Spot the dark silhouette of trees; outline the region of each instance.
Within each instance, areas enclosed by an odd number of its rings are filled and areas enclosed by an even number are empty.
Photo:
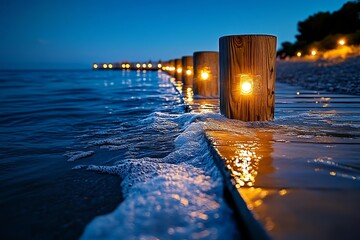
[[[320,12],[308,17],[308,18],[303,21],[298,22],[298,35],[296,35],[296,42],[294,43],[286,42],[282,43],[282,48],[278,51],[278,55],[283,57],[286,56],[294,56],[297,51],[308,52],[310,48],[315,47],[321,50],[331,49],[335,47],[339,38],[342,37],[346,37],[348,44],[356,45],[360,44],[360,0],[355,1],[351,1],[344,4],[341,9],[332,13],[328,12]]]

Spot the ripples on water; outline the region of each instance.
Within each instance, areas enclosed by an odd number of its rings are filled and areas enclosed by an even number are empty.
[[[168,79],[153,72],[107,71],[67,71],[38,72],[1,72],[2,93],[1,100],[1,160],[0,164],[1,180],[2,217],[5,236],[52,238],[77,238],[87,223],[96,216],[111,213],[97,218],[86,227],[83,238],[105,237],[136,238],[142,237],[218,239],[225,234],[234,237],[238,236],[232,212],[223,199],[223,189],[221,177],[212,160],[204,137],[201,123],[196,123],[197,115],[183,114],[183,105]],[[16,224],[24,229],[19,233],[13,228]]]
[[[213,113],[185,114],[182,102],[168,78],[156,72],[106,71],[54,71],[26,72],[0,72],[1,90],[0,120],[1,124],[0,182],[1,222],[3,236],[23,238],[30,236],[37,238],[93,239],[114,238],[208,239],[239,237],[232,212],[224,201],[222,179],[214,164],[204,137],[204,129],[235,132],[251,136],[254,129],[276,133],[275,141],[280,143],[294,140],[321,143],[329,138],[341,143],[350,139],[359,139],[359,129],[358,112],[345,114],[340,111],[308,109],[310,102],[300,106],[281,99],[277,100],[276,117],[274,122],[260,123],[246,123],[230,120]],[[318,155],[309,163],[336,171],[338,175],[358,179],[358,160],[351,164]]]

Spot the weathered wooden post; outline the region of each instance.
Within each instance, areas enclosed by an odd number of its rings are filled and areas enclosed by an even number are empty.
[[[244,121],[261,121],[272,120],[274,116],[275,82],[276,76],[276,37],[271,35],[235,35],[233,36],[224,36],[219,39],[219,43],[220,89],[220,110],[223,115],[229,118],[238,119]]]
[[[183,57],[182,58],[182,81],[185,86],[190,87],[192,88],[193,82],[193,57],[191,56],[185,56]]]
[[[193,85],[193,92],[198,95],[205,96],[218,96],[218,74],[219,54],[218,52],[206,51],[200,52],[194,52],[193,57],[193,66],[194,70]]]
[[[175,75],[176,81],[181,81],[182,79],[182,60],[180,59],[175,59]]]

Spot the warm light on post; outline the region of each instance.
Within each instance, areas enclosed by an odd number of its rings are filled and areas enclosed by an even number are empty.
[[[138,63],[136,64],[136,68],[140,68],[141,65]]]
[[[124,64],[122,64],[122,68],[125,68],[127,66]]]
[[[207,80],[209,77],[209,73],[205,71],[203,71],[202,70],[201,75],[202,80]]]
[[[142,64],[142,67],[145,68],[146,68],[146,64]]]
[[[192,73],[193,72],[189,69],[187,70],[186,71],[186,75],[190,76]]]
[[[162,68],[162,64],[159,63],[157,66],[159,67],[157,68]]]
[[[182,73],[182,68],[178,68],[177,71],[177,73]]]
[[[344,46],[346,43],[347,42],[343,39],[340,39],[338,42],[339,45]]]
[[[243,83],[242,83],[241,88],[241,92],[244,96],[245,95],[252,93],[253,88],[252,86],[252,82],[248,81]]]
[[[301,57],[302,55],[303,54],[299,51],[298,53],[297,51],[297,55],[296,53],[297,57]]]
[[[130,68],[130,64],[126,64],[125,66],[128,70]]]
[[[152,64],[148,64],[148,68],[152,68]]]
[[[314,48],[311,52],[311,55],[314,56],[318,53],[317,52]]]
[[[108,68],[112,69],[113,67],[113,65],[112,64],[108,64]]]
[[[103,64],[103,68],[106,69],[108,67],[107,64]]]
[[[93,68],[96,69],[98,68],[98,65],[97,64],[93,64]]]
[[[259,75],[241,74],[240,75],[240,95],[246,95],[259,94],[258,92],[260,91],[261,87],[261,76]]]

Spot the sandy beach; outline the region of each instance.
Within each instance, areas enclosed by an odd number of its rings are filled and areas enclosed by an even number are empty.
[[[314,61],[308,60],[300,60],[296,59],[288,60],[281,60],[277,61],[277,81],[303,87],[307,89],[323,91],[335,93],[360,95],[360,56],[354,56],[343,59],[335,59],[325,60],[323,59]]]

